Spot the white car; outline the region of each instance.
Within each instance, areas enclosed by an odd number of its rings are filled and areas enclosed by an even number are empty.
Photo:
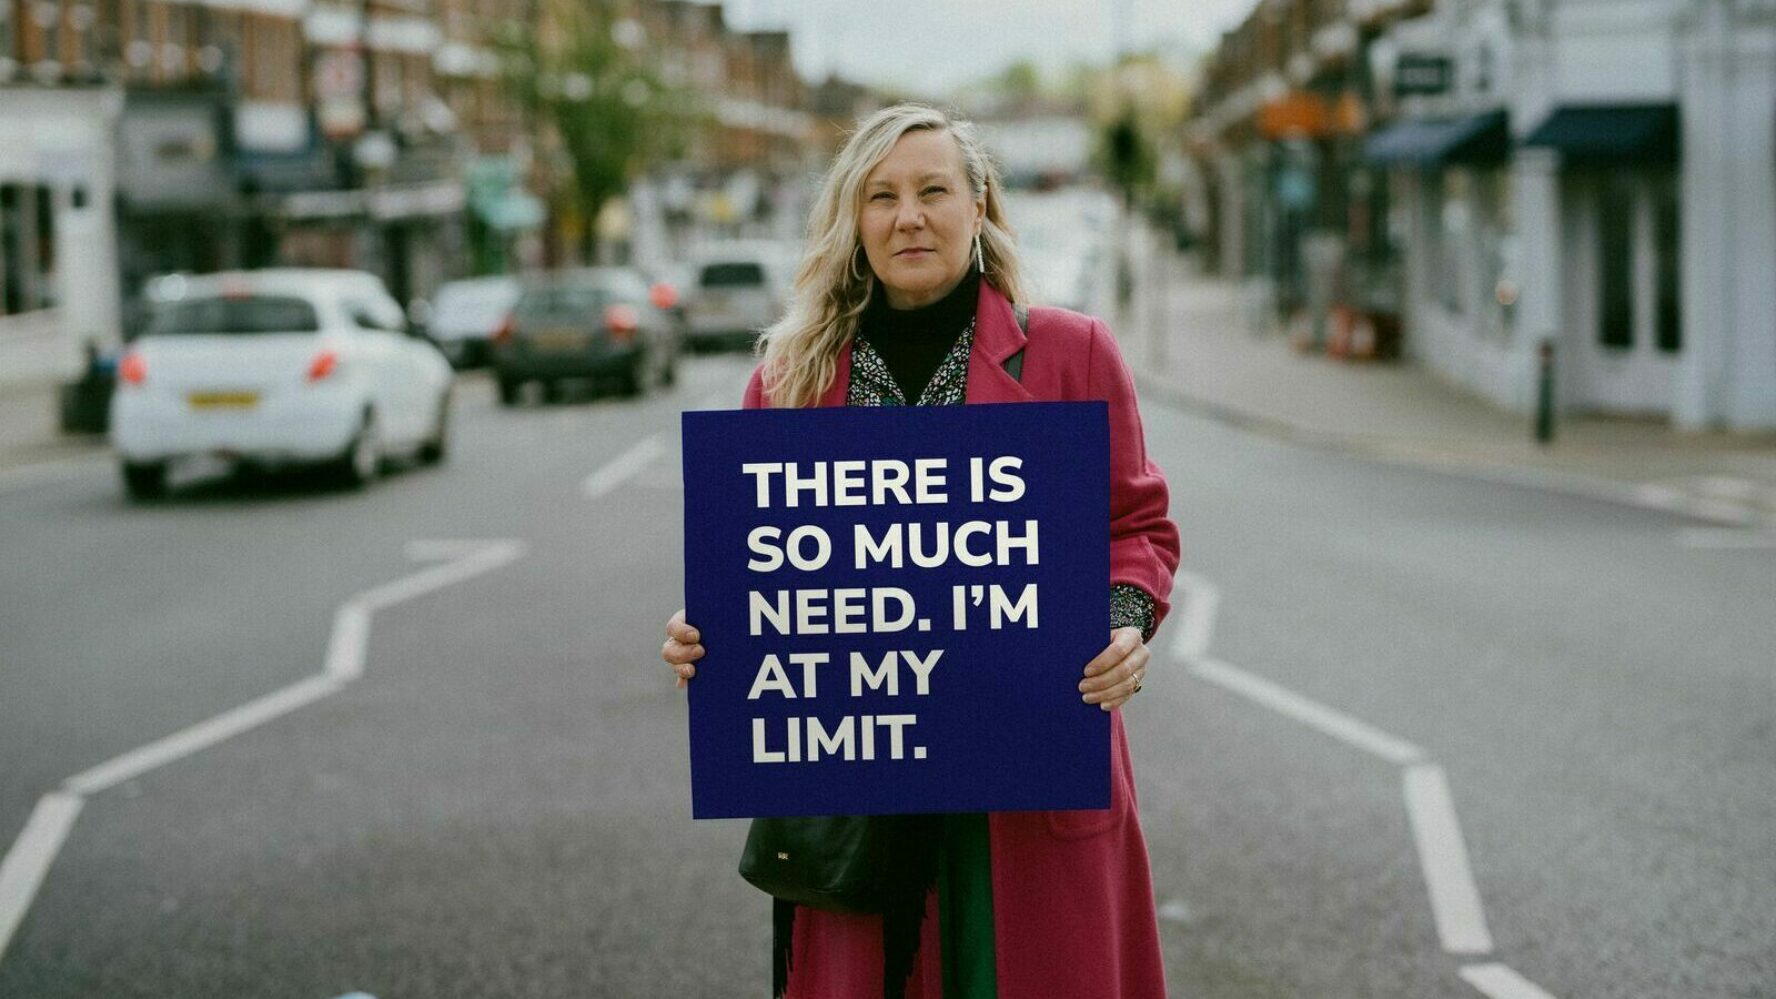
[[[696,255],[691,265],[691,279],[684,291],[685,345],[692,349],[750,348],[761,330],[778,320],[788,299],[793,269],[792,249],[772,242],[738,240],[714,244]]]
[[[509,318],[521,292],[520,280],[509,275],[451,281],[439,287],[430,308],[429,335],[456,368],[480,367],[488,363],[490,342],[495,334]]]
[[[169,465],[202,455],[268,466],[312,464],[328,466],[345,484],[362,485],[375,478],[386,455],[410,451],[426,462],[440,461],[446,451],[452,368],[433,345],[408,333],[404,312],[376,276],[360,272],[289,269],[226,273],[186,278],[157,308],[152,319],[120,361],[110,417],[111,434],[129,497],[145,500],[165,493]]]

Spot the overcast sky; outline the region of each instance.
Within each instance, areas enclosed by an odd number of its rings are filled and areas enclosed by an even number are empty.
[[[938,95],[960,84],[989,75],[1022,57],[1059,70],[1075,60],[1103,62],[1121,46],[1209,51],[1222,31],[1237,24],[1255,5],[1253,0],[890,0],[722,0],[727,24],[741,30],[790,28],[797,65],[806,79],[820,79],[833,69],[846,77],[926,95]]]

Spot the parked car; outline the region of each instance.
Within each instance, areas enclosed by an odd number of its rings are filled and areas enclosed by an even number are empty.
[[[119,362],[109,418],[127,495],[140,500],[164,494],[170,465],[205,455],[262,466],[322,464],[348,485],[363,485],[375,478],[386,456],[409,451],[428,464],[442,459],[446,453],[452,369],[433,345],[409,333],[403,311],[376,276],[360,272],[283,269],[187,277],[177,295],[158,305],[151,320]]]
[[[775,322],[783,312],[791,281],[790,253],[782,245],[766,242],[735,241],[717,244],[694,256],[684,302],[686,345],[693,350],[750,348],[760,331]]]
[[[613,383],[626,395],[639,395],[648,385],[673,383],[681,333],[676,317],[655,305],[650,297],[650,281],[640,272],[630,267],[595,267],[561,271],[526,279],[513,312],[493,339],[491,357],[502,404],[515,405],[526,382],[540,382],[547,398],[558,398],[566,381],[590,379],[596,384]]]
[[[488,363],[491,339],[511,312],[521,291],[520,279],[512,276],[495,276],[447,282],[438,288],[428,307],[427,334],[456,368],[464,369],[484,366]]]

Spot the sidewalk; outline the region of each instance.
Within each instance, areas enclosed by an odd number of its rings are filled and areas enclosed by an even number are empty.
[[[14,381],[0,384],[0,472],[57,463],[73,458],[102,456],[108,453],[104,435],[62,434],[58,426],[58,384],[50,381]]]
[[[58,387],[79,375],[81,361],[65,343],[52,319],[29,315],[12,318],[0,339],[0,472],[21,468],[42,466],[76,457],[103,455],[106,445],[103,435],[63,434],[59,431]]]
[[[1574,418],[1558,422],[1554,441],[1544,447],[1533,440],[1531,418],[1504,412],[1409,362],[1348,362],[1295,351],[1280,332],[1250,330],[1237,284],[1201,275],[1192,261],[1150,243],[1135,267],[1148,273],[1119,326],[1143,395],[1280,437],[1393,461],[1680,512],[1725,525],[1776,527],[1776,434],[1681,433],[1653,420]]]

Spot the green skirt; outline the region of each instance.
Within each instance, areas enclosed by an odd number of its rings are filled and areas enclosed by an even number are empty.
[[[995,942],[990,853],[987,816],[983,814],[945,815],[944,831],[937,892],[942,953],[944,999],[996,999]]]

